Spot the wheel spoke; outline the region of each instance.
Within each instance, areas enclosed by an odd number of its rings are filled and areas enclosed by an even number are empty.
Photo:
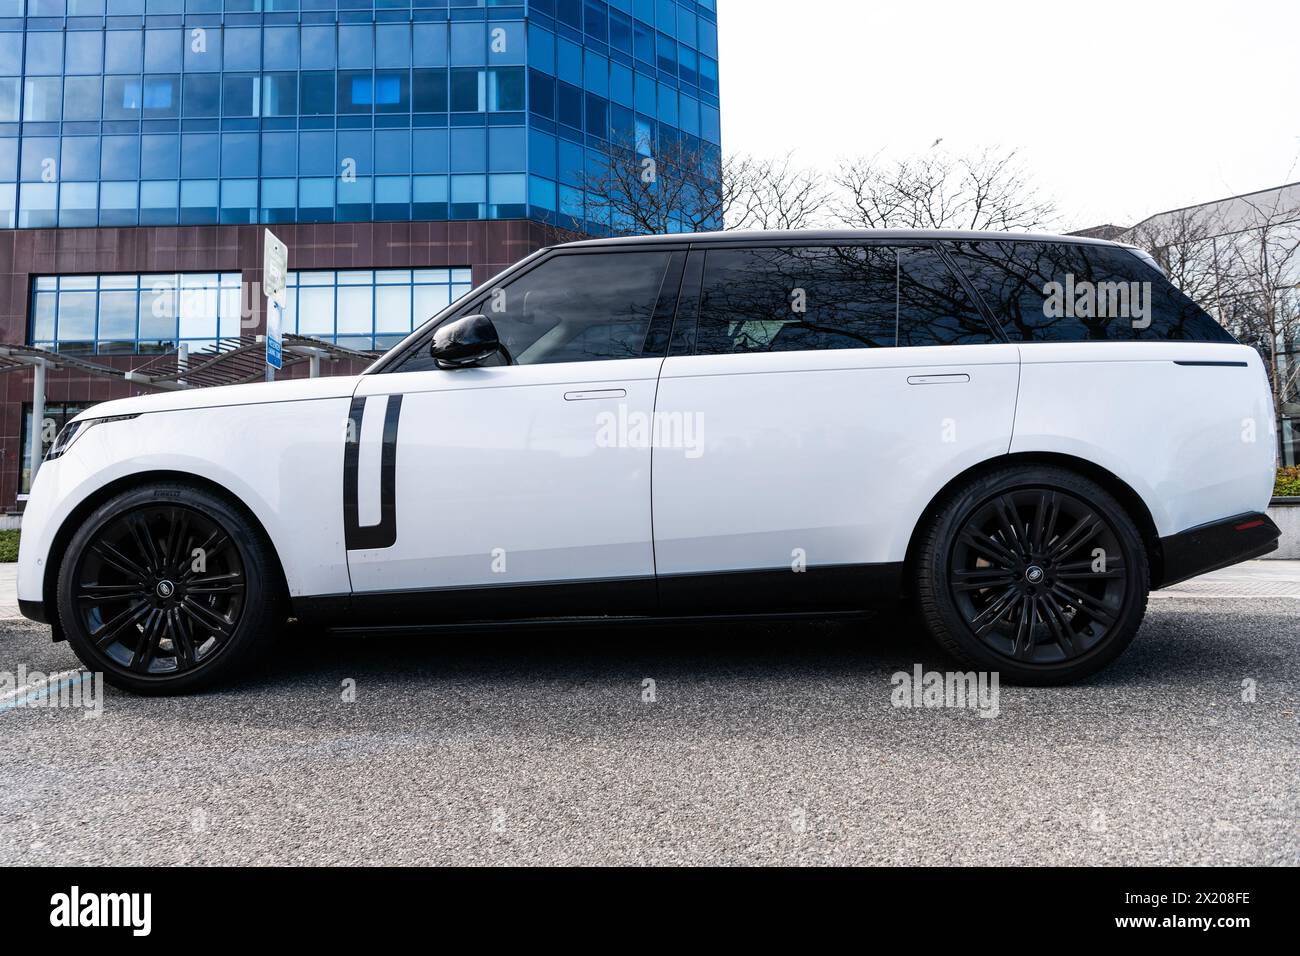
[[[75,598],[79,601],[95,603],[126,599],[132,597],[144,597],[145,593],[139,583],[132,582],[127,584],[108,584],[82,583]]]
[[[994,538],[984,536],[968,529],[960,536],[959,540],[971,548],[982,553],[991,560],[1008,569],[1016,566],[1016,559],[1015,555]]]
[[[120,572],[136,578],[142,581],[148,577],[148,572],[143,568],[106,542],[100,541],[90,547],[89,551],[102,561]]]
[[[1092,596],[1060,582],[1052,591],[1060,599],[1086,613],[1108,627],[1115,622],[1114,612],[1102,602]]]
[[[1068,658],[1076,656],[1080,651],[1070,626],[1070,622],[1065,617],[1062,609],[1051,592],[1045,592],[1042,596],[1041,606],[1044,611],[1044,616],[1056,642],[1064,655]]]
[[[131,605],[116,616],[90,632],[90,637],[97,647],[101,649],[110,645],[116,640],[118,634],[127,627],[135,625],[141,617],[145,616],[150,610],[149,604],[142,600]]]
[[[191,632],[186,618],[180,607],[171,607],[168,612],[171,623],[171,630],[178,661],[178,667],[185,669],[195,665],[195,650]]]
[[[1037,601],[1032,597],[1025,595],[1021,601],[1020,614],[1016,632],[1013,639],[1012,652],[1013,657],[1020,660],[1028,660],[1032,655],[1034,640],[1034,624],[1035,612]]]
[[[1000,529],[1007,545],[1024,555],[1027,551],[1022,532],[1019,526],[1019,517],[1015,507],[1014,502],[1010,495],[1004,495],[994,501],[994,509],[999,521]]]
[[[223,574],[206,576],[201,578],[191,578],[186,583],[186,592],[192,594],[227,594],[244,590],[243,574],[235,571]]]
[[[962,591],[968,591],[1010,586],[1016,580],[1013,572],[1005,568],[997,567],[990,567],[971,570],[960,570],[953,573],[954,589]]]
[[[161,563],[156,544],[146,522],[137,514],[133,514],[127,519],[127,524],[142,558],[146,561],[147,566],[152,569],[158,569]]]
[[[147,672],[150,664],[157,650],[162,629],[161,624],[164,616],[162,611],[155,609],[150,612],[149,617],[129,665],[130,669]]]
[[[1101,530],[1102,526],[1094,514],[1087,512],[1048,554],[1051,559],[1058,562],[1067,557],[1090,540]]]
[[[998,598],[988,604],[970,623],[976,634],[981,636],[989,631],[999,620],[1014,602],[1017,596],[1017,589],[1009,586]]]
[[[208,631],[215,631],[223,636],[228,637],[233,626],[233,622],[207,607],[187,597],[182,600],[181,608],[188,612],[192,618]]]

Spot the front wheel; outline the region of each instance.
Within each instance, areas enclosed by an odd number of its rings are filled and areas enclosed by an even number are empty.
[[[933,638],[960,662],[999,672],[1009,682],[1033,685],[1062,685],[1095,673],[1119,656],[1132,640],[1144,616],[1149,586],[1147,556],[1139,531],[1121,505],[1097,484],[1065,469],[1043,466],[1000,470],[975,479],[947,500],[925,529],[918,552],[916,585],[921,613]]]
[[[182,693],[208,686],[247,666],[282,621],[278,567],[260,531],[242,511],[216,495],[182,484],[157,483],[126,491],[97,508],[71,539],[60,567],[57,610],[71,646],[82,662],[117,687],[146,694]]]

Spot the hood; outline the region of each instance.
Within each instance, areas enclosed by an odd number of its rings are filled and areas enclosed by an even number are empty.
[[[349,376],[337,376],[203,388],[183,389],[99,403],[76,416],[74,420],[79,420],[177,410],[338,398],[351,396],[361,376]]]

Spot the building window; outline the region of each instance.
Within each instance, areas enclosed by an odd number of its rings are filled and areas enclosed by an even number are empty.
[[[471,290],[471,269],[464,268],[313,271],[289,272],[283,330],[332,342],[345,347],[364,351],[389,349],[420,324]]]
[[[199,349],[219,339],[239,336],[245,296],[239,272],[205,273],[129,274],[42,276],[34,280],[29,343],[53,351],[106,354],[167,352],[182,342]]]

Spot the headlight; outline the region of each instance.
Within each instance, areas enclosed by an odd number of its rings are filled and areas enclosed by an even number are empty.
[[[66,424],[60,431],[51,447],[45,456],[44,460],[49,461],[62,456],[80,435],[84,434],[92,426],[104,423],[134,419],[139,416],[134,414],[75,420]]]

